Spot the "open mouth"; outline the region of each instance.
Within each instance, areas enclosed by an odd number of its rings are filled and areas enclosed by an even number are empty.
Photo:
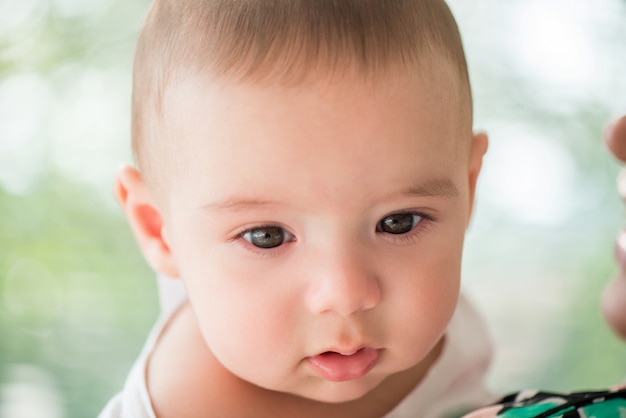
[[[368,347],[364,347],[350,354],[344,354],[332,351],[328,351],[308,358],[308,362],[316,373],[321,377],[327,380],[335,382],[339,382],[357,379],[367,374],[377,364],[380,354],[380,350]]]

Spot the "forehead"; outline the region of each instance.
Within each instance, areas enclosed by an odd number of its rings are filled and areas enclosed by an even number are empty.
[[[174,171],[180,179],[203,178],[207,188],[227,198],[229,193],[251,187],[267,190],[293,189],[295,185],[303,191],[312,191],[316,196],[347,193],[359,179],[367,180],[362,193],[372,194],[386,182],[406,181],[407,177],[445,177],[459,162],[469,145],[471,130],[465,114],[459,86],[455,85],[454,68],[445,66],[438,72],[421,72],[391,71],[369,78],[345,74],[339,77],[311,79],[294,86],[260,85],[192,77],[181,80],[167,99],[165,108],[169,126],[168,135],[177,145],[170,148],[175,156]]]

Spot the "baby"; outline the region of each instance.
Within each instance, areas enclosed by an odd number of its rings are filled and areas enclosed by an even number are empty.
[[[187,296],[176,308],[164,310],[120,394],[110,401],[100,417],[455,417],[494,400],[483,388],[482,377],[489,361],[489,344],[480,319],[459,293],[464,234],[471,217],[477,179],[487,147],[486,135],[472,132],[472,99],[463,49],[455,21],[443,0],[238,0],[158,0],[153,4],[138,43],[133,76],[133,146],[139,170],[126,166],[118,172],[116,193],[145,258],[156,272],[183,282]]]

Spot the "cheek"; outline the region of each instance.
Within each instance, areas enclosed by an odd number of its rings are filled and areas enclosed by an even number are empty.
[[[424,255],[423,278],[423,295],[422,302],[427,310],[432,313],[433,320],[439,319],[445,322],[444,327],[451,317],[456,306],[460,288],[463,241],[464,234],[462,228],[452,229],[441,235],[439,240],[433,243]]]
[[[279,320],[276,309],[260,303],[261,295],[257,299],[226,292],[217,297],[202,297],[197,294],[191,301],[194,310],[197,316],[200,329],[206,345],[222,365],[232,373],[246,380],[253,382],[262,386],[267,384],[269,376],[271,382],[277,379],[271,377],[281,373],[279,365],[273,364],[271,360],[275,355],[282,359],[287,353],[283,351],[285,347],[291,347],[288,331],[280,325],[284,324]]]
[[[396,296],[399,300],[396,304],[402,312],[399,316],[406,318],[409,323],[415,324],[415,328],[419,334],[432,335],[436,338],[444,330],[454,311],[458,298],[460,286],[459,274],[456,268],[451,268],[447,262],[439,266],[420,266],[419,270],[412,270],[413,276],[410,281],[403,286],[399,286],[396,291]]]
[[[399,263],[388,270],[390,279],[397,282],[389,284],[390,304],[396,307],[395,314],[401,323],[412,324],[408,327],[400,326],[399,333],[406,333],[407,347],[413,346],[419,351],[418,347],[427,350],[436,342],[445,330],[455,310],[460,290],[460,271],[462,251],[463,233],[454,228],[446,231],[439,231],[421,245],[412,250],[412,254],[407,257],[411,262]]]
[[[289,309],[286,299],[276,294],[271,287],[259,285],[248,277],[237,277],[234,273],[224,269],[213,269],[204,277],[189,277],[185,279],[192,304],[200,322],[206,324],[206,328],[211,334],[220,335],[227,334],[231,340],[255,339],[259,334],[270,335],[276,330],[274,326],[280,318],[284,316]],[[238,346],[237,341],[232,346]]]
[[[261,269],[230,259],[228,255],[214,252],[214,256],[195,263],[190,262],[184,279],[206,344],[213,353],[224,366],[239,376],[260,384],[257,376],[270,376],[279,375],[283,372],[280,364],[272,363],[272,359],[284,359],[293,356],[294,348],[300,338],[298,334],[299,330],[295,323],[298,317],[298,301],[292,290],[278,283],[283,282],[280,277],[267,278]]]

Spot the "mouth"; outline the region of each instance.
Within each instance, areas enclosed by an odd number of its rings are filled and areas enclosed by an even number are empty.
[[[380,355],[380,350],[369,347],[364,347],[355,351],[349,352],[343,352],[329,351],[307,358],[309,364],[317,375],[327,380],[335,382],[340,382],[358,379],[364,376],[376,366]]]

